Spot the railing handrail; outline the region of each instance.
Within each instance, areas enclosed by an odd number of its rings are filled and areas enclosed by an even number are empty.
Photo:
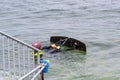
[[[46,64],[42,63],[43,64],[43,68],[42,66],[41,69],[35,74],[31,80],[35,80],[36,79],[39,74],[40,76],[40,74],[43,70],[45,68]]]
[[[26,46],[39,52],[40,51],[42,51],[38,49],[26,43],[25,43],[22,41],[18,39],[16,39],[16,38],[9,35],[1,31],[0,30],[0,34],[7,36],[7,37],[16,41]]]

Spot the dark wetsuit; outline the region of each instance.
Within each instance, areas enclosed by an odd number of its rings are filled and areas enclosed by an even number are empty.
[[[54,53],[62,51],[60,49],[60,45],[59,48],[54,48],[50,45],[51,46],[45,46],[41,49],[45,50],[43,49],[50,50],[50,53]],[[58,47],[57,45],[56,47]]]

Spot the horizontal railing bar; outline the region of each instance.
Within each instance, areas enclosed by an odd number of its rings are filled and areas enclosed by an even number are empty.
[[[36,79],[39,74],[40,76],[40,74],[45,67],[46,65],[45,63],[42,68],[35,74],[31,80],[35,80]]]
[[[33,73],[37,70],[40,69],[41,66],[42,68],[43,64],[40,64],[40,65],[25,75],[20,78],[19,80],[23,80],[24,79]]]
[[[37,51],[41,51],[40,50],[28,44],[23,42],[23,41],[16,39],[16,38],[9,35],[1,31],[0,30],[0,34],[4,35],[5,36],[18,42],[28,47]]]

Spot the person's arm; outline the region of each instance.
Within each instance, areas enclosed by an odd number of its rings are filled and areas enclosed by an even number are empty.
[[[61,47],[59,46],[57,46],[57,48],[52,50],[52,51],[49,52],[51,53],[56,53],[61,51]]]
[[[41,48],[43,49],[41,50],[46,49],[50,49],[52,47],[50,46],[45,46]]]

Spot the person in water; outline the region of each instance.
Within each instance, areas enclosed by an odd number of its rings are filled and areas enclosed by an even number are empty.
[[[51,44],[50,46],[44,46],[43,48],[40,42],[35,42],[31,45],[34,47],[41,50],[46,50],[44,49],[49,50],[50,50],[50,53],[54,53],[59,52],[61,51],[61,47],[60,46],[55,44]],[[41,53],[40,52],[40,54],[41,54]]]
[[[40,80],[44,80],[44,73],[48,73],[48,71],[50,64],[50,60],[44,60],[43,57],[44,53],[41,51],[39,52],[40,58],[39,62],[42,63],[46,64],[46,65],[41,74],[41,78],[37,79]],[[38,49],[42,50],[42,46],[40,42],[35,42],[31,44],[33,45],[32,46]],[[37,63],[38,59],[37,61],[38,57],[38,51],[34,51],[34,55],[35,63],[36,65]]]
[[[61,51],[61,47],[60,46],[55,44],[51,44],[50,46],[46,46],[42,48],[42,50],[47,49],[47,50],[51,50],[50,53],[54,53],[59,52]]]
[[[32,46],[40,50],[41,50],[42,47],[41,43],[39,42],[36,42],[32,43]],[[38,51],[34,50],[33,54],[34,53],[35,64],[37,64],[38,59],[37,61],[38,57]],[[43,58],[43,54],[45,54],[41,51],[39,52],[40,58],[41,60]]]

